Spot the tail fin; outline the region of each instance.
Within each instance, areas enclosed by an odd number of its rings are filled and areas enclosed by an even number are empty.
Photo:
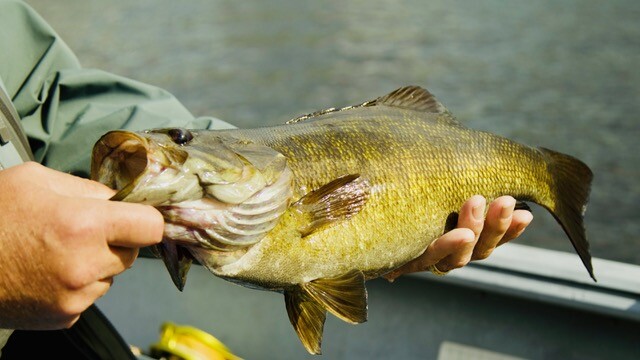
[[[539,148],[545,156],[552,179],[551,189],[555,202],[555,206],[548,208],[566,233],[592,279],[596,281],[593,271],[589,249],[589,243],[587,242],[583,220],[589,196],[593,173],[586,164],[576,158],[544,148]]]

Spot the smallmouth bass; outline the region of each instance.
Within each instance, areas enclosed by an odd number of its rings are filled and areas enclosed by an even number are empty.
[[[490,133],[465,128],[427,89],[409,85],[371,101],[348,107],[320,111],[291,120],[285,125],[251,129],[217,130],[157,129],[140,132],[114,131],[105,134],[94,146],[91,177],[119,191],[112,199],[154,205],[165,217],[164,240],[154,251],[163,259],[176,286],[183,289],[190,264],[195,260],[220,277],[248,287],[283,292],[288,316],[303,345],[310,353],[319,354],[326,311],[351,324],[367,321],[367,298],[365,281],[385,274],[420,256],[430,243],[447,231],[446,222],[471,195],[479,194],[490,200],[508,194],[520,201],[537,203],[550,211],[565,231],[589,273],[595,281],[583,221],[593,176],[589,167],[576,158],[544,148],[533,148]]]

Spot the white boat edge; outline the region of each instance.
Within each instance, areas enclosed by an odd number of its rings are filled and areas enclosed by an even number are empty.
[[[576,254],[517,244],[509,244],[496,249],[486,260],[471,263],[463,268],[454,270],[444,276],[437,276],[426,272],[409,275],[431,281],[438,281],[481,290],[500,293],[569,307],[632,320],[640,321],[640,266],[597,258],[592,261],[597,282],[590,278]]]

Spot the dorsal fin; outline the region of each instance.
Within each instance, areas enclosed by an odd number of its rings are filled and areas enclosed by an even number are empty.
[[[368,199],[370,192],[370,186],[369,182],[358,174],[349,174],[336,179],[307,194],[299,200],[293,206],[305,217],[299,230],[302,236],[306,236],[323,227],[349,218],[358,213],[362,208]]]
[[[377,104],[431,113],[446,113],[447,109],[427,90],[418,86],[405,86],[375,100]]]
[[[297,117],[286,122],[286,124],[290,124],[295,123],[320,116],[336,112],[349,110],[357,108],[381,105],[437,114],[450,113],[427,89],[412,85],[399,88],[386,95],[370,101],[355,105],[338,108],[331,108],[318,111]]]

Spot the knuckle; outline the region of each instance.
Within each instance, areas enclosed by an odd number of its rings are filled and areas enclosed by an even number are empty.
[[[93,282],[94,275],[91,269],[81,265],[74,262],[63,269],[62,274],[61,281],[63,286],[67,289],[72,291],[81,289]]]
[[[77,217],[65,215],[62,215],[59,219],[59,231],[61,235],[68,239],[86,239],[92,237],[96,232],[96,221],[92,217],[88,216],[84,216],[80,222]]]
[[[457,259],[452,262],[450,268],[453,269],[461,268],[467,265],[470,260],[471,259],[464,257],[466,258]]]
[[[487,250],[476,251],[475,250],[472,258],[475,260],[483,260],[487,258],[491,255],[492,251],[492,249],[485,249]]]
[[[482,229],[481,225],[478,229],[474,229],[462,228],[460,234],[460,238],[461,236],[462,243],[466,243],[474,241],[479,235]]]

